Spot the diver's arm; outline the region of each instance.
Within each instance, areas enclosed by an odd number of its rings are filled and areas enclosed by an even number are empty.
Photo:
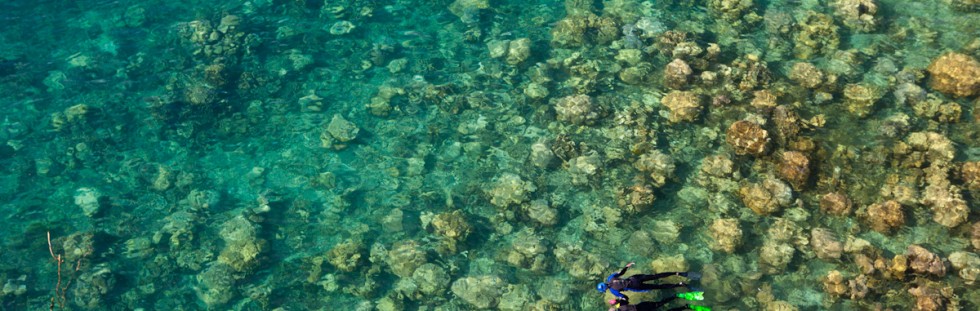
[[[612,276],[615,277],[620,277],[624,274],[625,274],[628,269],[636,263],[632,262],[628,264],[617,273]]]

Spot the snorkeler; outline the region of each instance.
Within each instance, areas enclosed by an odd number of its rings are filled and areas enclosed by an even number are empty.
[[[609,301],[611,307],[608,311],[655,311],[672,301],[678,298],[682,298],[691,301],[698,301],[703,300],[703,292],[698,291],[694,292],[680,293],[672,297],[655,302],[644,302],[634,305],[629,304],[628,298],[619,298]],[[709,307],[694,305],[685,305],[665,310],[668,311],[692,310],[699,311],[712,311]]]
[[[667,289],[681,287],[685,287],[691,289],[690,285],[682,282],[678,283],[648,284],[644,282],[672,276],[681,276],[686,277],[693,282],[701,278],[701,274],[697,272],[670,272],[654,274],[641,274],[633,275],[625,279],[621,278],[629,268],[635,264],[631,262],[617,273],[609,275],[604,283],[597,284],[596,288],[601,294],[607,290],[618,298],[628,299],[628,297],[621,292],[624,291],[644,292],[656,289]]]

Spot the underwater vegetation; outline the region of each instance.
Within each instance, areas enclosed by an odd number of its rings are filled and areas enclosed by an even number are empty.
[[[605,310],[609,294],[596,293],[595,284],[631,261],[635,273],[700,270],[705,305],[717,310],[968,310],[980,308],[980,106],[980,0],[671,0],[451,0],[417,1],[335,0],[283,1],[253,0],[232,2],[161,1],[60,3],[11,1],[0,4],[0,105],[0,242],[0,309],[133,310]],[[658,300],[666,291],[631,294],[632,301]]]

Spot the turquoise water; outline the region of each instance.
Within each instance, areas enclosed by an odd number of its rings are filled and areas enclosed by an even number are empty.
[[[723,310],[973,310],[980,306],[976,280],[980,272],[980,63],[980,3],[975,0],[634,1],[372,0],[258,1],[21,1],[0,3],[0,212],[0,309],[9,310],[605,310],[611,295],[597,293],[594,285],[629,262],[636,262],[630,273],[701,271],[705,300],[693,303]],[[676,292],[630,293],[631,302],[660,300]]]

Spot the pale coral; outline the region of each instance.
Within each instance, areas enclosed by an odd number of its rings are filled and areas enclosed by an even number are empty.
[[[732,253],[737,247],[741,245],[743,233],[740,227],[738,220],[733,218],[721,218],[713,221],[709,228],[708,233],[710,240],[709,246],[712,250],[724,253]]]
[[[601,167],[601,161],[597,153],[591,153],[589,154],[576,157],[570,160],[567,169],[572,179],[572,183],[576,185],[583,185],[588,183],[591,177],[596,175],[599,171]]]
[[[665,154],[658,150],[655,149],[641,155],[633,164],[636,169],[647,174],[651,178],[652,184],[655,188],[662,187],[666,182],[668,178],[672,176],[675,169],[675,165],[673,160],[670,156]]]
[[[491,199],[491,203],[496,206],[504,209],[512,204],[520,204],[528,199],[528,194],[536,190],[536,188],[532,183],[523,181],[520,176],[512,173],[505,173],[495,179],[493,188],[485,190]]]
[[[418,242],[411,240],[396,242],[391,250],[387,252],[387,262],[393,273],[400,277],[407,278],[412,277],[415,270],[427,262],[426,254],[421,248]]]
[[[873,0],[835,0],[831,5],[835,10],[834,14],[840,18],[845,26],[857,31],[868,32],[874,30],[875,26],[875,20],[874,16],[877,11],[877,6]]]
[[[881,96],[880,92],[870,86],[863,84],[857,84],[853,83],[846,85],[843,91],[844,102],[849,112],[859,117],[864,117],[871,113],[875,103]]]
[[[955,148],[952,141],[941,134],[934,132],[915,132],[908,135],[905,141],[913,152],[921,152],[927,161],[940,165],[948,163],[955,157]]]
[[[733,172],[734,162],[724,155],[714,155],[712,156],[708,156],[703,159],[701,165],[701,172],[716,177],[725,177],[730,176]]]
[[[688,91],[678,91],[674,90],[664,96],[662,100],[663,105],[667,107],[670,112],[668,120],[673,123],[677,123],[683,121],[694,121],[699,115],[702,109],[701,100],[695,93]]]
[[[743,120],[732,123],[726,132],[726,142],[734,148],[736,154],[743,155],[761,155],[766,152],[769,136],[767,131],[758,124],[747,120]]]
[[[840,40],[837,27],[830,16],[813,11],[805,11],[804,14],[800,14],[798,18],[798,29],[794,41],[795,45],[794,50],[797,57],[801,59],[808,59],[813,57],[818,54],[830,54],[837,50]]]
[[[971,162],[965,162],[961,165],[959,173],[959,177],[963,182],[964,186],[971,191],[980,192],[980,161],[975,161]]]
[[[545,226],[550,226],[556,224],[558,220],[558,210],[548,205],[548,201],[543,199],[534,200],[524,206],[526,212],[528,217]]]
[[[794,248],[787,244],[767,240],[759,250],[759,262],[760,268],[764,273],[771,274],[775,274],[782,273],[792,259],[795,252]]]
[[[952,268],[956,271],[958,276],[963,279],[965,284],[969,285],[973,285],[980,276],[980,257],[976,253],[970,252],[958,251],[950,254],[949,259]]]
[[[775,94],[768,90],[761,90],[753,92],[753,96],[754,96],[750,104],[754,107],[761,110],[766,111],[773,109],[777,106],[777,98]]]
[[[761,182],[748,184],[743,186],[739,189],[739,194],[744,204],[758,215],[768,215],[778,211],[782,208],[789,205],[792,199],[792,191],[787,184],[771,176],[769,176]]]
[[[951,228],[965,222],[970,213],[970,209],[960,193],[959,187],[951,184],[947,178],[948,167],[937,165],[933,165],[925,169],[927,186],[926,186],[922,203],[930,207],[933,212],[933,220],[942,225]]]
[[[548,261],[544,255],[548,250],[546,242],[541,236],[530,229],[524,229],[512,235],[510,247],[504,251],[504,255],[507,262],[513,266],[526,269],[533,271],[544,271],[547,267]]]
[[[979,222],[975,222],[972,226],[971,235],[971,243],[974,248],[975,249],[980,250],[980,221],[977,221]]]
[[[507,284],[500,277],[492,275],[485,275],[483,276],[471,276],[458,279],[452,283],[451,288],[452,292],[458,297],[467,303],[479,309],[488,309],[496,306],[502,294],[501,289],[506,287]]]
[[[928,71],[931,77],[930,86],[934,89],[938,91],[959,97],[965,97],[974,95],[980,93],[980,62],[968,55],[954,52],[948,52],[935,59],[928,67]]]
[[[753,0],[709,0],[707,6],[710,12],[724,20],[733,23],[741,19],[742,17],[750,12],[753,6]]]
[[[573,95],[559,98],[554,105],[558,120],[572,124],[585,124],[590,123],[598,117],[595,106],[591,98],[587,95]]]
[[[810,89],[816,89],[823,81],[824,74],[815,66],[813,64],[806,62],[798,62],[793,65],[789,75],[789,78],[804,87]]]
[[[815,228],[811,230],[811,236],[810,243],[814,251],[818,258],[828,260],[840,258],[844,247],[832,230],[824,228]]]
[[[425,295],[432,295],[441,294],[448,286],[450,280],[448,274],[445,269],[435,264],[430,263],[426,263],[417,268],[412,275],[412,279],[417,286],[420,292]]]

